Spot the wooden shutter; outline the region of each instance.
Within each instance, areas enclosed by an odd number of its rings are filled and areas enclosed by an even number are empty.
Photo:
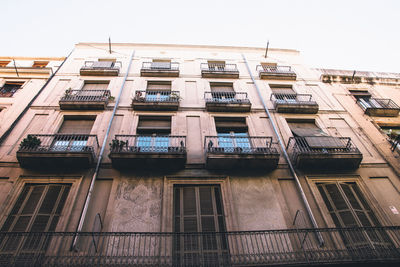
[[[92,127],[94,123],[94,119],[83,119],[85,120],[70,119],[66,118],[58,132],[58,133],[65,134],[90,134]]]
[[[109,81],[102,81],[100,82],[85,82],[83,87],[82,90],[107,90],[109,83]]]
[[[31,232],[37,232],[54,231],[58,222],[60,216],[69,192],[71,187],[71,184],[26,184],[16,202],[6,221],[2,227],[1,231]]]
[[[140,134],[145,134],[162,133],[169,134],[171,131],[171,117],[169,116],[140,116],[137,128],[137,133]]]
[[[271,84],[269,85],[273,93],[280,94],[296,94],[296,93],[293,89],[291,85],[277,85]]]
[[[288,124],[292,132],[295,136],[302,136],[300,137],[309,136],[327,136],[327,134],[323,132],[320,128],[316,126],[314,122],[298,122],[292,121],[294,122],[288,122]]]
[[[95,68],[112,68],[114,62],[112,61],[97,61],[93,63],[92,67]]]
[[[215,121],[216,129],[218,133],[235,132],[247,132],[248,128],[246,124],[246,118],[244,117],[215,117]]]
[[[212,92],[233,92],[233,84],[231,83],[210,83],[210,87]]]
[[[380,225],[356,183],[352,182],[333,182],[329,183],[318,183],[317,186],[320,193],[334,222],[337,227],[376,226]]]
[[[148,81],[147,84],[147,91],[171,91],[171,82],[169,81]]]

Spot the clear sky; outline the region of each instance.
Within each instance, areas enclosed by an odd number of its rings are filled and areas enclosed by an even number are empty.
[[[113,42],[163,43],[247,46],[265,47],[268,39],[271,47],[295,49],[301,51],[306,63],[311,67],[316,67],[399,72],[400,52],[400,0],[229,0],[201,0],[197,1],[165,0],[140,0],[0,0],[2,23],[0,49],[0,56],[66,56],[77,42],[107,42],[110,35]]]

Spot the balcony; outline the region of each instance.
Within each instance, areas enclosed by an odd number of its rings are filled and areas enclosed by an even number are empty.
[[[277,150],[276,145],[272,143],[272,137],[259,137],[237,136],[228,136],[228,134],[221,134],[218,136],[205,136],[206,166],[209,169],[246,169],[244,170],[260,169],[271,170],[276,168],[279,160],[280,155]]]
[[[302,169],[324,169],[336,170],[357,169],[359,166],[363,157],[361,153],[351,140],[351,138],[347,137],[314,136],[310,136],[308,137],[291,137],[286,148],[297,168]]]
[[[132,101],[132,106],[134,110],[138,110],[161,111],[174,111],[178,110],[179,104],[180,99],[181,99],[179,91],[159,90],[160,91],[153,90],[149,91],[143,90],[137,90],[134,97]]]
[[[239,72],[236,64],[232,64],[212,63],[202,63],[201,66],[201,70],[202,78],[232,78],[236,79],[239,78]]]
[[[141,72],[141,76],[144,77],[179,77],[179,63],[175,62],[143,62],[142,65]]]
[[[76,232],[0,232],[0,265],[5,266],[183,266],[276,266],[280,265],[301,266],[326,266],[324,264],[350,266],[394,266],[400,262],[400,226],[387,226],[381,227],[298,229],[225,232],[221,233],[211,232],[196,232],[184,233],[162,232]],[[78,235],[78,244],[75,249],[71,249],[72,242]],[[317,235],[325,241],[322,245],[317,240]]]
[[[116,135],[110,146],[110,152],[109,156],[112,162],[113,167],[118,168],[135,168],[140,169],[144,168],[161,169],[174,169],[183,168],[186,162],[186,137],[182,136],[160,135]]]
[[[275,66],[259,65],[256,67],[256,71],[258,71],[260,80],[261,79],[282,80],[296,80],[296,72],[292,71],[290,66]]]
[[[110,90],[67,90],[64,95],[59,102],[60,109],[65,110],[104,110],[106,107],[111,96]]]
[[[84,65],[80,70],[80,75],[85,76],[118,76],[119,74],[120,69],[122,65],[121,62],[105,61],[85,61]]]
[[[399,115],[400,108],[395,102],[390,99],[365,98],[358,98],[357,101],[358,105],[364,110],[365,114],[372,116],[393,117],[395,117]]]
[[[251,108],[251,104],[247,96],[247,93],[243,92],[235,92],[229,91],[227,92],[205,92],[204,96],[206,104],[207,111],[228,112],[250,112]]]
[[[273,103],[276,111],[280,113],[292,113],[311,114],[315,114],[318,112],[319,108],[318,104],[312,100],[312,94],[280,93],[272,93],[270,99]]]
[[[66,168],[70,169],[79,168],[88,168],[94,163],[96,154],[99,147],[98,140],[96,135],[78,134],[33,134],[26,137],[21,143],[17,155],[18,161],[23,168],[41,168],[45,169],[56,168]]]

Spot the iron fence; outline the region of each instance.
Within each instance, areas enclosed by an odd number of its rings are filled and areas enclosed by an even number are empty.
[[[359,98],[358,97],[357,102],[363,109],[364,110],[371,108],[372,109],[399,109],[400,111],[400,108],[395,102],[390,99],[367,98],[366,98]]]
[[[355,146],[350,137],[342,137],[320,136],[306,136],[302,137],[290,137],[286,150],[291,154],[293,161],[300,154],[330,154],[357,153],[361,153],[356,146]]]
[[[175,71],[179,70],[179,63],[177,62],[143,62],[142,65],[142,70],[157,70],[164,71],[162,70],[169,71]]]
[[[237,65],[235,64],[214,63],[201,63],[201,69],[202,71],[217,72],[238,72]]]
[[[38,233],[0,232],[0,265],[5,266],[87,266],[91,265],[104,266],[238,266],[301,264],[314,265],[328,263],[333,263],[400,262],[400,226],[394,226],[382,227],[330,228],[224,232],[217,233],[209,232],[172,233],[164,232],[154,233],[120,232],[106,233],[92,232],[80,233],[60,232]],[[321,235],[326,242],[322,245],[318,244],[317,235]],[[71,247],[73,240],[78,235],[78,240],[76,247]]]
[[[90,152],[97,153],[99,146],[98,140],[96,135],[82,134],[29,134],[21,143],[18,152],[30,152],[63,153],[75,153]]]
[[[122,63],[119,61],[114,62],[112,61],[85,61],[83,66],[82,69],[89,69],[87,70],[94,69],[115,69],[119,70],[122,66]]]
[[[236,104],[250,103],[246,92],[236,92],[228,91],[226,92],[205,92],[204,96],[206,103],[238,103]]]
[[[181,99],[179,91],[161,90],[137,90],[135,93],[135,98],[134,96],[133,101],[138,102],[163,102],[178,103]]]
[[[111,96],[111,92],[108,90],[67,90],[64,95],[60,100],[60,102],[101,102],[108,101],[108,100]]]
[[[272,101],[276,104],[282,104],[301,105],[305,105],[316,104],[316,102],[312,100],[312,95],[310,94],[306,94],[286,93],[272,93],[270,99]]]
[[[233,154],[274,154],[278,153],[278,151],[275,143],[272,142],[272,137],[253,137],[242,135],[243,136],[237,135],[233,136],[229,134],[220,134],[217,136],[205,136],[205,149],[207,153],[222,154]]]
[[[158,135],[115,135],[115,137],[110,144],[110,149],[112,153],[169,153],[174,154],[178,153],[181,154],[186,153],[186,136]]]
[[[279,73],[290,74],[294,74],[294,71],[292,71],[291,66],[281,66],[257,65],[256,70],[257,71],[260,73]]]

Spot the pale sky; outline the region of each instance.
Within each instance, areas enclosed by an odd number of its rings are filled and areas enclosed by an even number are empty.
[[[221,45],[265,47],[270,39],[270,47],[295,49],[301,52],[306,64],[310,67],[332,68],[395,72],[400,72],[400,41],[399,26],[400,0],[263,0],[201,0],[197,1],[163,0],[138,1],[132,0],[0,0],[2,24],[1,29],[0,56],[66,56],[73,48],[74,44],[81,42],[108,42],[108,36],[113,42],[124,43],[156,43]]]

